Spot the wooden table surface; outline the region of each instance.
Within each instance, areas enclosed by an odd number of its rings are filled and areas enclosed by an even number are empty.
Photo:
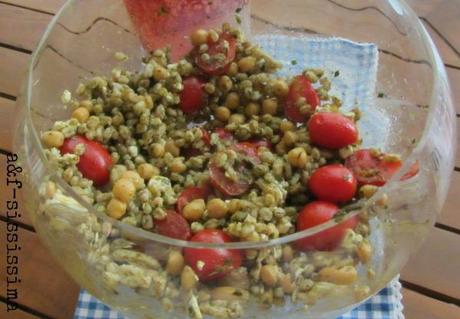
[[[452,173],[452,183],[444,209],[428,239],[417,255],[413,256],[401,275],[406,319],[460,319],[460,155],[456,155],[456,168]],[[1,305],[0,318],[22,319],[43,318],[72,318],[77,299],[79,288],[65,272],[56,264],[42,245],[27,218],[26,214],[22,214],[19,233],[21,249],[20,262],[19,311],[5,313],[6,290],[5,261],[5,244],[2,244],[2,258],[0,300]],[[0,0],[0,149],[5,152],[11,150],[11,135],[10,124],[15,114],[15,102],[28,60],[47,24],[63,2],[63,0]],[[417,13],[438,47],[444,61],[450,80],[457,111],[457,123],[460,124],[460,0],[411,0],[410,3]],[[0,155],[1,167],[0,205],[5,205],[4,196],[9,196],[10,189],[5,189],[6,158]],[[346,1],[327,0],[340,6],[345,10],[372,10],[372,6],[351,8],[346,6]],[[2,207],[0,218],[1,234],[6,230],[5,208]]]

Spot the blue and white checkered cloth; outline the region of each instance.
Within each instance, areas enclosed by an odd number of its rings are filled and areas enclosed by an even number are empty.
[[[402,312],[403,307],[401,302],[402,298],[400,291],[402,287],[396,278],[389,285],[367,301],[351,311],[336,319],[404,319]],[[128,319],[124,315],[110,308],[91,295],[87,291],[83,290],[80,293],[74,319]]]
[[[281,75],[293,75],[301,73],[304,67],[325,69],[332,82],[332,93],[341,98],[345,109],[351,109],[358,104],[365,116],[360,120],[361,132],[367,128],[366,121],[369,123],[377,121],[372,115],[375,110],[373,106],[378,60],[378,50],[374,44],[355,43],[348,40],[336,38],[321,39],[292,37],[278,35],[274,36],[262,36],[254,38],[267,53],[271,54],[284,65]],[[338,318],[340,319],[403,319],[400,284],[396,278],[389,285],[367,301],[350,312]],[[112,310],[83,289],[80,294],[74,319],[127,319],[121,313]],[[366,144],[378,146],[379,140],[373,141],[371,137],[367,139]],[[374,136],[381,138],[385,135],[376,133],[374,125]],[[335,70],[340,72],[339,76],[334,77]],[[379,117],[380,127],[385,126]]]

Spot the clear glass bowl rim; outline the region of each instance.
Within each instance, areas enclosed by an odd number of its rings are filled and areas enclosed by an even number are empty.
[[[66,10],[76,0],[67,0],[49,23],[36,48],[32,55],[27,71],[25,86],[25,127],[31,130],[33,139],[32,146],[38,148],[39,157],[46,170],[45,174],[55,181],[61,188],[91,213],[106,222],[113,224],[117,228],[131,236],[135,235],[138,241],[150,241],[185,248],[194,248],[257,249],[267,248],[279,245],[292,243],[300,239],[308,237],[326,229],[330,228],[347,219],[360,214],[363,209],[369,206],[384,193],[388,186],[394,181],[398,181],[410,167],[427,142],[427,131],[434,119],[436,95],[436,90],[441,79],[440,75],[445,78],[445,72],[436,48],[424,27],[408,4],[403,0],[388,0],[398,4],[409,14],[415,28],[423,35],[422,40],[426,50],[429,54],[428,59],[432,67],[433,85],[430,100],[430,106],[422,137],[406,159],[401,169],[375,194],[369,199],[360,201],[361,206],[351,210],[339,221],[332,219],[327,222],[305,230],[274,239],[256,242],[246,241],[227,243],[222,244],[185,241],[163,236],[149,231],[120,222],[96,210],[71,188],[50,166],[44,152],[39,133],[33,123],[31,105],[34,68],[52,30]]]

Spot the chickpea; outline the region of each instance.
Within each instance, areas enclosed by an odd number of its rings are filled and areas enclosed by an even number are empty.
[[[154,69],[153,71],[153,75],[154,79],[158,81],[165,80],[170,75],[168,70],[161,66],[157,65]]]
[[[231,114],[230,110],[226,107],[224,106],[220,106],[215,110],[215,114],[214,114],[217,119],[223,122],[227,122],[229,119],[231,115]]]
[[[206,43],[208,38],[208,31],[207,31],[203,29],[197,29],[192,33],[190,38],[193,45],[196,46]]]
[[[229,123],[240,124],[244,124],[245,122],[245,116],[241,114],[232,114],[229,119],[228,121]]]
[[[175,250],[171,250],[168,256],[168,258],[166,268],[167,273],[174,276],[179,275],[182,271],[184,267],[184,258],[181,252]]]
[[[182,213],[183,213],[184,218],[188,220],[189,221],[195,221],[199,220],[202,216],[206,208],[206,205],[203,199],[195,199],[187,204],[183,209]]]
[[[274,287],[277,284],[279,275],[279,271],[276,265],[263,265],[260,271],[260,278],[264,284],[270,287]]]
[[[83,107],[79,107],[73,111],[71,117],[76,119],[81,123],[85,123],[88,119],[90,115],[88,109],[87,109]]]
[[[214,43],[219,41],[219,35],[215,30],[211,30],[208,32],[208,36],[211,41],[214,42]]]
[[[45,190],[45,194],[47,198],[52,198],[56,192],[57,190],[56,184],[53,182],[52,181],[48,181],[46,184]]]
[[[180,173],[178,174],[185,172],[187,168],[187,166],[186,166],[181,158],[174,158],[172,162],[170,163],[169,168],[171,172],[176,173]]]
[[[125,178],[121,178],[116,182],[115,183],[113,187],[112,192],[115,197],[116,198],[125,203],[129,202],[134,196],[136,191],[136,189],[133,182],[129,179]]]
[[[241,73],[249,73],[253,71],[256,65],[256,58],[252,56],[248,56],[243,58],[238,61],[238,67]]]
[[[280,276],[279,283],[284,293],[289,294],[290,294],[294,291],[295,287],[295,286],[291,278],[291,275],[289,274],[281,274]]]
[[[277,113],[278,106],[278,102],[277,100],[273,98],[268,98],[270,99],[265,99],[262,104],[262,110],[263,114],[267,114],[274,115]]]
[[[44,144],[47,148],[51,148],[54,147],[58,148],[62,146],[64,142],[64,136],[62,132],[56,131],[48,131],[44,133],[43,134],[42,139]]]
[[[288,131],[284,133],[283,139],[282,139],[285,145],[290,146],[294,145],[297,141],[297,136],[295,132],[291,131]]]
[[[169,141],[164,145],[164,149],[167,153],[168,152],[175,157],[179,156],[180,152],[180,148],[176,145],[174,141]]]
[[[127,207],[127,204],[115,198],[112,198],[109,202],[107,206],[107,214],[111,217],[115,219],[120,219],[125,215]]]
[[[80,101],[79,106],[82,107],[86,108],[89,111],[91,111],[93,107],[93,104],[91,100],[82,100],[84,101]]]
[[[136,189],[139,189],[144,185],[144,181],[136,171],[127,171],[122,174],[121,178],[125,178],[131,180],[131,181],[134,185]]]
[[[258,115],[260,111],[260,106],[258,103],[250,102],[245,108],[245,114],[249,117],[256,115]]]
[[[238,94],[234,92],[230,92],[227,96],[226,98],[225,105],[228,108],[232,110],[236,109],[239,105],[240,103],[240,99]]]
[[[231,90],[233,86],[233,83],[229,76],[225,75],[224,75],[219,78],[218,85],[221,90],[225,92],[227,92]]]
[[[347,285],[353,283],[357,278],[357,272],[354,266],[345,266],[340,268],[331,266],[323,268],[319,272],[319,276],[320,280],[333,283],[339,285]]]
[[[229,210],[227,204],[222,199],[218,198],[214,198],[210,200],[209,200],[207,204],[207,208],[208,214],[211,218],[217,218],[217,219],[225,217]]]
[[[378,188],[378,186],[366,184],[360,187],[359,192],[363,198],[369,198],[371,197],[377,192]]]
[[[295,126],[293,123],[287,120],[283,120],[280,124],[280,130],[285,133],[285,132],[294,130]]]
[[[290,150],[287,156],[288,161],[291,165],[295,167],[302,168],[307,164],[307,155],[305,150],[301,147],[297,147],[291,150]]]
[[[199,278],[198,277],[190,266],[185,266],[182,271],[181,274],[181,285],[183,289],[188,290],[195,288],[199,280]]]
[[[289,262],[293,259],[294,255],[294,252],[291,246],[287,245],[283,247],[282,252],[283,261],[285,262]]]
[[[369,261],[372,255],[372,248],[370,244],[366,242],[363,242],[359,244],[356,251],[357,255],[361,262],[366,263]]]
[[[229,67],[228,71],[228,75],[230,76],[234,76],[239,72],[238,65],[237,63],[233,62],[232,62]]]
[[[147,180],[156,175],[159,175],[160,172],[159,169],[151,164],[147,163],[142,163],[144,164],[140,164],[137,169],[138,174],[145,180]]]
[[[163,157],[165,153],[165,146],[159,143],[153,143],[151,147],[151,152],[154,157],[159,158]]]
[[[283,79],[280,79],[273,81],[272,86],[274,94],[280,97],[283,97],[287,95],[289,91],[289,87],[285,80],[281,80]]]

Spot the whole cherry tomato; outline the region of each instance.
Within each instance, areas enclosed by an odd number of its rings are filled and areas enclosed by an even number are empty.
[[[334,250],[343,240],[346,230],[355,228],[358,223],[358,217],[354,216],[334,226],[325,230],[319,232],[311,236],[296,241],[295,245],[298,250],[306,251],[313,250],[322,250],[320,251]],[[332,219],[339,209],[335,204],[323,201],[315,201],[304,206],[298,216],[296,226],[297,231],[300,231],[314,227],[324,223]]]
[[[339,113],[333,112],[320,112],[313,115],[308,122],[308,130],[311,142],[319,146],[330,149],[339,149],[357,142],[358,138],[358,131],[354,122],[350,119]]]
[[[203,89],[204,83],[196,77],[192,76],[183,80],[183,89],[180,94],[180,101],[179,105],[182,111],[187,114],[191,114],[195,113],[199,111],[204,107],[206,100],[206,95]]]
[[[307,103],[312,107],[311,111],[314,111],[319,104],[320,104],[320,100],[309,79],[302,75],[299,75],[294,78],[289,88],[289,92],[284,105],[284,109],[286,117],[290,120],[297,123],[303,123],[307,121],[309,117],[309,114],[302,114],[299,109],[298,102],[299,98],[305,98]]]
[[[308,185],[311,191],[318,199],[335,203],[342,203],[350,201],[356,193],[357,185],[356,179],[351,171],[341,164],[332,164],[323,166],[314,171],[309,180]]]
[[[206,199],[211,192],[211,191],[207,185],[206,186],[196,187],[188,187],[183,190],[178,197],[176,204],[177,210],[178,213],[182,214],[182,211],[185,206],[190,202],[196,199]]]
[[[177,239],[186,240],[190,238],[191,234],[190,227],[188,223],[182,215],[171,210],[168,210],[166,216],[163,220],[154,220],[155,228],[156,232],[164,236],[165,236]]]
[[[384,160],[385,154],[379,154],[368,149],[363,149],[355,152],[345,160],[345,166],[349,168],[352,171],[360,185],[369,184],[377,186],[382,186],[402,167],[402,160],[394,160],[390,161]],[[405,180],[414,176],[419,172],[419,162],[415,162],[404,176],[402,176],[401,180]]]
[[[236,40],[234,36],[225,32],[220,35],[219,39],[216,43],[211,40],[207,41],[208,49],[206,52],[210,59],[203,60],[203,54],[197,50],[195,52],[195,62],[198,67],[208,75],[220,75],[226,72],[226,70],[230,63],[235,59],[236,53]],[[223,55],[224,59],[219,58]]]
[[[112,165],[112,159],[107,149],[97,141],[90,140],[83,136],[75,135],[75,136],[65,139],[63,144],[60,149],[61,154],[71,153],[74,152],[76,145],[83,144],[85,148],[85,152],[80,157],[77,167],[84,177],[93,181],[96,186],[104,186],[110,179],[110,169]]]
[[[240,250],[217,248],[219,249],[205,248],[184,248],[184,257],[187,264],[193,269],[200,279],[202,281],[208,281],[218,279],[223,277],[234,269],[240,267],[243,258]],[[189,240],[194,242],[213,243],[227,243],[232,242],[232,238],[220,230],[206,229],[198,232]]]

